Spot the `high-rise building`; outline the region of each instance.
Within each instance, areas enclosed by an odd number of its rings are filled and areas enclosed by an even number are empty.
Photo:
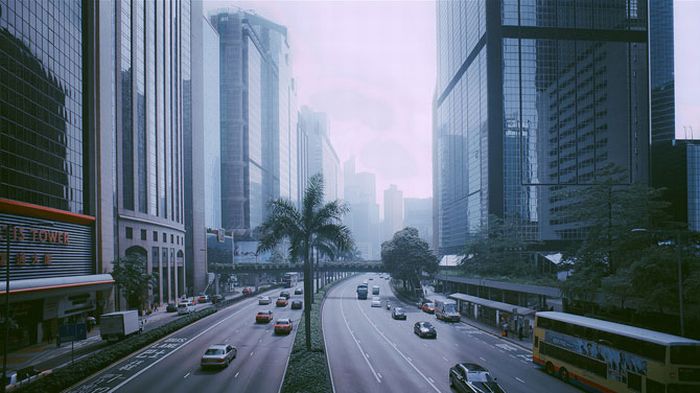
[[[649,151],[647,45],[647,3],[630,0],[605,2],[589,1],[483,1],[437,2],[438,73],[435,103],[434,140],[435,190],[438,246],[440,253],[459,253],[470,235],[486,224],[491,214],[517,221],[524,240],[555,241],[580,238],[583,229],[581,223],[563,221],[557,213],[576,202],[575,190],[603,181],[613,165],[626,175],[620,185],[648,181]]]
[[[432,198],[404,198],[404,227],[412,227],[417,229],[421,238],[430,244],[432,241],[432,214],[433,202]]]
[[[350,229],[355,240],[355,244],[363,259],[370,260],[376,260],[380,258],[379,208],[376,202],[376,180],[374,174],[366,172],[355,172],[355,159],[352,158],[344,163],[343,181],[344,185],[344,200],[350,206],[350,211],[344,218],[344,222]]]
[[[6,268],[10,268],[9,315],[0,309],[0,319],[6,322],[8,351],[53,339],[57,335],[59,326],[69,318],[83,318],[90,313],[100,313],[109,308],[108,300],[113,281],[108,271],[113,254],[103,259],[97,239],[102,236],[96,223],[100,216],[99,174],[92,168],[99,168],[103,157],[96,147],[99,142],[95,100],[96,88],[95,47],[98,36],[96,21],[99,5],[89,1],[55,2],[15,1],[0,0],[0,131],[0,267],[0,293],[6,294]]]
[[[99,241],[104,251],[113,246],[111,259],[131,255],[142,257],[149,273],[157,273],[158,280],[148,302],[171,302],[187,292],[185,245],[185,211],[184,136],[191,132],[193,118],[201,118],[192,105],[191,41],[190,32],[191,16],[190,1],[160,2],[122,0],[115,2],[97,2],[100,16],[100,55],[97,66],[100,80],[100,110],[99,147],[103,160],[99,168],[100,176],[101,213],[98,231],[101,235]]]
[[[183,104],[184,205],[185,225],[185,252],[187,293],[194,294],[203,292],[207,286],[207,244],[206,235],[207,221],[220,206],[219,126],[218,67],[218,56],[219,52],[218,35],[203,14],[202,1],[196,0],[191,3],[190,15],[191,69],[191,79],[183,81]]]
[[[307,139],[308,166],[307,171],[309,177],[319,173],[323,175],[325,187],[325,195],[326,201],[330,201],[342,198],[342,175],[340,171],[340,165],[338,156],[330,140],[329,120],[326,114],[322,112],[316,112],[305,106],[300,110],[298,121]]]
[[[384,213],[383,220],[383,232],[382,241],[390,240],[393,237],[394,233],[404,228],[404,205],[403,192],[398,189],[396,185],[391,184],[389,188],[384,191],[383,209]]]
[[[218,11],[210,16],[212,24],[219,34],[220,46],[221,151],[221,173],[222,217],[222,226],[228,230],[233,230],[237,239],[252,240],[252,230],[261,224],[266,215],[266,202],[279,196],[295,200],[297,193],[297,131],[295,121],[295,94],[293,81],[291,77],[290,54],[286,28],[263,18],[251,12],[231,9]]]

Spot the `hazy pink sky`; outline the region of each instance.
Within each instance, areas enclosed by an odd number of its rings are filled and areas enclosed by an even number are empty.
[[[293,73],[297,81],[299,106],[306,105],[328,114],[331,124],[331,139],[342,163],[354,155],[358,170],[376,173],[378,199],[390,184],[396,184],[404,193],[404,197],[432,197],[431,140],[431,110],[436,70],[435,5],[433,1],[210,1],[204,2],[205,12],[224,6],[233,6],[254,10],[257,14],[287,27],[293,62]]]

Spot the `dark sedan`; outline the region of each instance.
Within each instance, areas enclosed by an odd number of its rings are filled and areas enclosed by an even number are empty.
[[[302,309],[303,307],[303,302],[300,300],[293,300],[291,304],[291,309]]]
[[[496,378],[492,378],[488,370],[477,364],[471,363],[460,363],[450,368],[449,374],[450,386],[454,388],[457,392],[470,393],[492,392],[493,393],[506,393],[496,382]]]
[[[423,321],[417,322],[414,326],[414,333],[422,338],[437,338],[437,334],[435,328],[428,322]]]
[[[396,320],[406,320],[406,315],[403,309],[399,307],[394,307],[394,309],[392,311],[392,318]]]

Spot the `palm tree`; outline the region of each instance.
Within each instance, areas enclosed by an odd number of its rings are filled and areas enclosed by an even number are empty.
[[[318,174],[311,177],[305,191],[300,211],[290,200],[280,199],[270,202],[270,214],[263,224],[259,227],[261,236],[257,249],[258,253],[272,250],[288,238],[289,255],[293,261],[303,260],[304,264],[305,336],[307,350],[311,351],[311,301],[313,294],[313,282],[311,258],[314,248],[329,256],[352,249],[353,241],[349,228],[339,222],[349,209],[346,205],[337,200],[324,204],[324,184],[322,175]]]

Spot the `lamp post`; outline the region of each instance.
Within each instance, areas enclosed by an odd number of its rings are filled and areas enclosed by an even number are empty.
[[[645,228],[634,228],[629,232],[633,232],[637,233],[642,232],[648,233],[652,232],[661,233],[666,233],[673,234],[675,238],[675,242],[676,256],[678,280],[677,281],[678,290],[679,308],[680,328],[680,332],[681,336],[685,336],[684,321],[684,304],[682,286],[682,264],[680,240],[680,231],[671,231],[657,230],[651,231]]]

